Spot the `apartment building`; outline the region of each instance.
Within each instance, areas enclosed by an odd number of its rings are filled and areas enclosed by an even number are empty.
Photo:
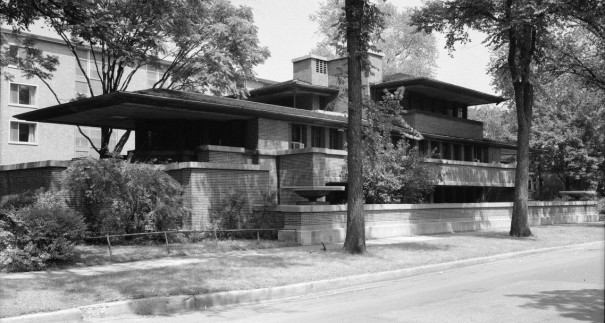
[[[15,64],[2,68],[1,75],[10,75],[10,79],[0,78],[0,165],[5,165],[46,160],[66,160],[87,156],[99,156],[87,139],[83,136],[75,125],[50,124],[37,122],[30,122],[14,118],[15,115],[63,103],[69,102],[79,96],[90,96],[90,89],[82,71],[78,66],[75,57],[61,39],[53,37],[48,32],[43,35],[36,35],[36,46],[46,54],[57,56],[59,64],[51,79],[46,81],[48,85],[37,77],[27,78],[23,75],[23,71]],[[90,78],[90,83],[95,95],[102,94],[101,82],[96,71],[97,66],[89,50],[81,49],[78,54],[80,62]],[[143,68],[135,74],[128,90],[136,90],[148,88],[158,79],[157,70]],[[19,47],[20,41],[27,33],[13,34],[12,30],[3,28],[1,31],[9,41],[4,47],[12,58],[25,54],[23,49]],[[96,147],[100,146],[101,134],[100,129],[95,127],[81,127],[82,132],[92,140]],[[116,130],[109,141],[111,150],[125,130]],[[124,149],[134,149],[134,140],[130,139]]]

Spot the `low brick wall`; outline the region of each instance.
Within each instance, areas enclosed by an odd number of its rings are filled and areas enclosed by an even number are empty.
[[[253,205],[262,203],[262,194],[270,191],[270,180],[269,167],[257,165],[244,165],[195,162],[185,162],[166,166],[166,172],[179,181],[185,190],[185,198],[191,210],[191,217],[185,224],[185,229],[205,229],[210,223],[210,214],[227,202],[226,197],[233,192],[245,195],[248,202],[245,216],[251,215]]]
[[[0,166],[0,199],[6,196],[18,194],[27,191],[57,191],[61,190],[61,182],[64,176],[63,172],[69,165],[70,161],[58,161],[51,160],[45,161],[25,163],[10,165]]]
[[[369,205],[365,205],[366,239],[466,231],[501,229],[509,229],[513,203],[506,203],[468,203],[434,204]],[[295,241],[304,245],[331,242],[339,242],[344,241],[346,230],[346,206],[342,205],[314,206],[297,206],[281,205],[275,210],[284,218],[284,231],[280,232],[280,240],[286,240]],[[539,202],[532,200],[529,204],[529,222],[531,226],[565,223],[574,223],[598,221],[595,201]]]

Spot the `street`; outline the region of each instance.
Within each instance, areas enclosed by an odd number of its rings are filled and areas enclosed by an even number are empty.
[[[599,322],[604,322],[604,248],[601,246],[540,255],[451,270],[441,273],[430,274],[316,295],[311,295],[303,298],[275,301],[258,304],[211,308],[206,311],[169,316],[143,317],[123,317],[121,321],[136,322],[215,322],[220,321],[263,322],[358,322],[381,321],[422,322]]]

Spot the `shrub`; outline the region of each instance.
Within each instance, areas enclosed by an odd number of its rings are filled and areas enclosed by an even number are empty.
[[[219,202],[218,206],[212,211],[210,220],[211,222],[212,229],[230,230],[235,229],[240,229],[243,227],[245,220],[244,210],[247,205],[247,200],[246,195],[236,191],[231,191]]]
[[[75,255],[74,243],[84,235],[85,229],[84,222],[80,214],[69,208],[62,200],[62,194],[42,193],[33,204],[19,208],[15,208],[5,211],[6,218],[0,221],[0,236],[2,237],[0,247],[0,265],[10,271],[44,269],[48,264],[68,261]]]
[[[146,164],[133,164],[117,159],[83,159],[75,162],[67,169],[65,182],[72,195],[77,196],[79,201],[75,203],[76,208],[83,213],[88,229],[94,234],[117,234],[142,232],[150,228],[157,231],[176,229],[180,227],[183,219],[188,213],[183,204],[183,191],[179,183],[157,166]]]

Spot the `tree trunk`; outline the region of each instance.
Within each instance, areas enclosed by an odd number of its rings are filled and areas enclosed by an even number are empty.
[[[101,159],[108,158],[112,156],[111,152],[109,151],[109,147],[108,147],[110,139],[112,132],[112,128],[106,127],[101,127],[101,146],[99,149],[99,154]]]
[[[529,170],[529,144],[533,103],[533,87],[531,83],[527,81],[519,81],[513,83],[515,95],[516,110],[518,122],[517,143],[517,161],[515,177],[514,202],[511,223],[510,236],[523,237],[529,236],[532,234],[528,224],[528,192]]]
[[[362,124],[362,96],[361,73],[361,56],[359,52],[360,32],[360,23],[363,12],[363,0],[346,0],[345,5],[347,25],[346,35],[347,39],[348,65],[348,130],[347,134],[348,150],[348,165],[347,228],[344,246],[345,251],[349,253],[364,253],[366,249],[365,238],[364,203],[363,199],[362,172],[361,130]]]

